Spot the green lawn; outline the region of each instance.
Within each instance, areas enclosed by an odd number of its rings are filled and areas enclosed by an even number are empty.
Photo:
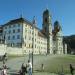
[[[69,64],[72,64],[75,68],[75,55],[46,55],[48,56],[44,55],[34,55],[33,58],[34,63],[33,64],[34,75],[53,75],[57,74],[58,75],[58,73],[62,72],[63,69],[63,72],[67,74],[68,75],[70,74]],[[24,62],[26,64],[28,60],[29,56],[28,55],[24,55],[24,56],[19,57],[21,56],[16,57],[18,56],[11,56],[7,57],[10,59],[5,63],[9,66],[7,67],[10,67],[10,71],[15,70],[19,70],[21,66],[22,63]],[[44,71],[41,70],[41,66],[42,62],[44,65]],[[0,66],[2,64],[0,61]]]
[[[49,55],[47,56],[34,56],[34,69],[40,71],[41,71],[41,65],[43,62],[44,66],[44,72],[55,73],[62,72],[63,71],[65,73],[69,73],[70,72],[69,68],[69,64],[72,64],[75,68],[75,56],[73,55]]]

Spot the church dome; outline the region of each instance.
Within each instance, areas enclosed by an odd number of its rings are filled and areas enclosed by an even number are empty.
[[[59,31],[60,31],[61,27],[58,21],[55,21],[54,24],[54,30]]]
[[[57,21],[55,21],[54,24],[54,26],[59,26],[59,22]]]
[[[43,14],[49,14],[49,10],[47,9],[46,9]]]

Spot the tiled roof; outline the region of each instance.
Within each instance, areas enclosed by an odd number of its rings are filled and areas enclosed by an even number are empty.
[[[23,22],[28,23],[28,25],[31,25],[32,27],[33,23],[21,17],[21,18],[16,19],[12,20],[11,20],[2,26],[10,25],[18,23],[25,23]],[[34,28],[39,29],[37,26],[34,26]]]
[[[31,25],[33,24],[29,21],[23,18],[19,18],[17,19],[11,20],[5,24],[3,25],[15,24],[13,23],[25,22]]]

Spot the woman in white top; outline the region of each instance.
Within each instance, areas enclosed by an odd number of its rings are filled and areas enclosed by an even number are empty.
[[[28,60],[28,71],[29,75],[32,75],[32,62],[31,64],[30,60]]]
[[[4,63],[3,66],[3,68],[1,72],[1,75],[7,75],[7,67]]]

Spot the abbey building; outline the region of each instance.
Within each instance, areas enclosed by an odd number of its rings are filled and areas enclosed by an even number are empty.
[[[50,14],[48,9],[46,9],[43,13],[43,18],[42,29],[40,29],[37,27],[37,23],[36,22],[35,17],[34,17],[32,22],[29,21],[23,18],[22,17],[17,19],[11,20],[5,24],[0,27],[0,47],[1,51],[0,52],[4,53],[13,54],[28,54],[33,52],[35,54],[66,54],[67,52],[67,46],[64,42],[63,44],[63,38],[62,29],[60,23],[57,21],[56,20],[53,26],[51,20],[51,14]]]

